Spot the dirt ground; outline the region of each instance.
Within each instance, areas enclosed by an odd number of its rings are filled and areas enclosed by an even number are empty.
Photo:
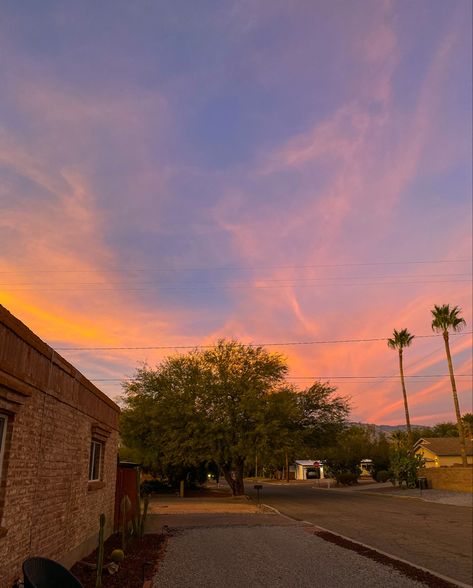
[[[174,495],[155,495],[150,498],[149,506],[148,510],[149,514],[184,514],[207,513],[233,513],[237,514],[248,513],[256,513],[260,511],[254,501],[250,501],[245,497],[233,497],[227,492],[211,492],[197,496],[192,494],[184,498]]]

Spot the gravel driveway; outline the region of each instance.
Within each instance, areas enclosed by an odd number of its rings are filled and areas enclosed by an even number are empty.
[[[161,562],[153,584],[153,588],[194,588],[199,585],[211,588],[256,587],[287,588],[342,587],[372,588],[379,585],[385,588],[412,588],[426,585],[410,579],[393,569],[366,558],[356,553],[327,542],[312,533],[313,527],[305,528],[301,525],[287,526],[233,526],[220,527],[198,527],[176,530],[170,538],[164,558]]]

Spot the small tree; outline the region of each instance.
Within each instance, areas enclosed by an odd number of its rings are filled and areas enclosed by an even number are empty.
[[[410,453],[405,447],[393,449],[390,460],[390,468],[391,480],[395,486],[397,483],[400,487],[404,482],[408,488],[413,488],[416,486],[417,474],[418,470],[425,464],[425,459],[419,455]]]

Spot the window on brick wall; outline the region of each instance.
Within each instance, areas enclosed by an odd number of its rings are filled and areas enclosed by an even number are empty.
[[[7,420],[7,416],[3,414],[0,414],[0,480],[2,476],[2,470],[3,462],[5,447],[6,440]]]
[[[97,481],[101,480],[102,474],[103,444],[102,442],[92,440],[91,445],[90,451],[89,470],[89,481]]]

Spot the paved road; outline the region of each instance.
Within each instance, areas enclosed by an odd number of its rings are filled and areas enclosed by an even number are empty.
[[[379,495],[368,495],[363,492],[345,492],[319,489],[307,484],[302,485],[296,484],[283,485],[263,484],[263,502],[278,509],[282,513],[297,520],[310,522],[401,558],[467,584],[472,584],[472,508],[425,502],[412,498],[401,498]],[[246,490],[251,496],[254,492],[250,485]]]

